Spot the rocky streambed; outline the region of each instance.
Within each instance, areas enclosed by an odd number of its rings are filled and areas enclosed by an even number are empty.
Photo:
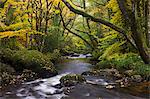
[[[108,69],[97,71],[91,71],[92,64],[89,63],[86,58],[87,56],[83,55],[79,55],[77,56],[70,56],[66,59],[63,60],[63,61],[56,65],[59,71],[59,75],[50,78],[44,79],[39,79],[29,82],[22,83],[21,85],[8,87],[7,89],[1,91],[0,94],[0,99],[148,99],[149,97],[149,88],[148,90],[149,83],[140,83],[136,85],[132,85],[129,87],[125,87],[125,83],[126,84],[128,80],[121,78],[117,70],[113,69]]]

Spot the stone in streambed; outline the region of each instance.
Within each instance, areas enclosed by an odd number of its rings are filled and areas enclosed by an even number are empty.
[[[140,76],[142,75],[135,75],[131,76],[132,81],[136,82],[140,82],[144,79]]]
[[[110,76],[121,77],[121,74],[120,76],[119,71],[116,71],[118,70],[111,68],[113,69],[107,69],[93,70],[87,71],[82,73],[81,75],[88,75],[86,76],[91,75],[92,75],[95,76],[93,75],[97,76],[95,75],[100,76]]]
[[[127,76],[131,76],[135,74],[133,70],[127,70],[123,73]]]
[[[84,77],[82,75],[76,74],[69,74],[65,76],[64,76],[60,79],[61,85],[67,87],[73,86],[79,83],[82,83],[86,81]]]

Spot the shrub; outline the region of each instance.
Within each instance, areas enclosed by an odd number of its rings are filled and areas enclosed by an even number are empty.
[[[107,61],[103,60],[104,61],[100,61],[99,64],[98,62],[94,68],[97,69],[112,68],[113,66],[113,65],[111,61]]]
[[[56,49],[52,52],[54,53],[47,53],[46,56],[51,60],[49,61],[55,62],[59,60],[61,56],[60,51],[57,49]]]
[[[133,70],[135,73],[136,74],[140,75],[147,78],[150,77],[150,65],[148,65],[144,64],[142,60],[137,54],[131,53],[127,53],[125,54],[115,54],[114,56],[110,56],[112,57],[108,60],[104,60],[99,62],[95,67],[97,69],[105,68],[109,68],[113,67],[119,70],[120,71],[124,72],[126,70]]]
[[[135,54],[131,53],[126,53],[128,54],[121,54],[119,57],[115,58],[113,62],[117,69],[122,70],[126,70],[133,69],[137,66],[136,65],[140,64],[144,64],[139,56]]]

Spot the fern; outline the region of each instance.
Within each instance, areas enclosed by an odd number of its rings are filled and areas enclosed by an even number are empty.
[[[117,42],[111,45],[107,48],[105,50],[101,57],[98,59],[108,59],[112,54],[117,53],[121,50],[121,47],[119,47],[125,43],[125,41],[121,42],[122,43],[118,42]]]

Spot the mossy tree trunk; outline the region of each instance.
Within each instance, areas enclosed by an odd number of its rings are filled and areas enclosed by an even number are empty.
[[[133,10],[129,10],[126,5],[128,3],[124,0],[117,0],[118,2],[119,7],[126,22],[125,22],[127,27],[130,29],[131,29],[132,35],[132,37],[135,43],[139,53],[141,57],[145,64],[149,64],[149,62],[150,62],[148,53],[147,53],[145,48],[144,47],[144,43],[142,39],[143,34],[139,31],[138,26],[139,23],[136,17],[135,11],[136,9],[136,1],[133,1],[132,3],[132,7],[131,9]]]

